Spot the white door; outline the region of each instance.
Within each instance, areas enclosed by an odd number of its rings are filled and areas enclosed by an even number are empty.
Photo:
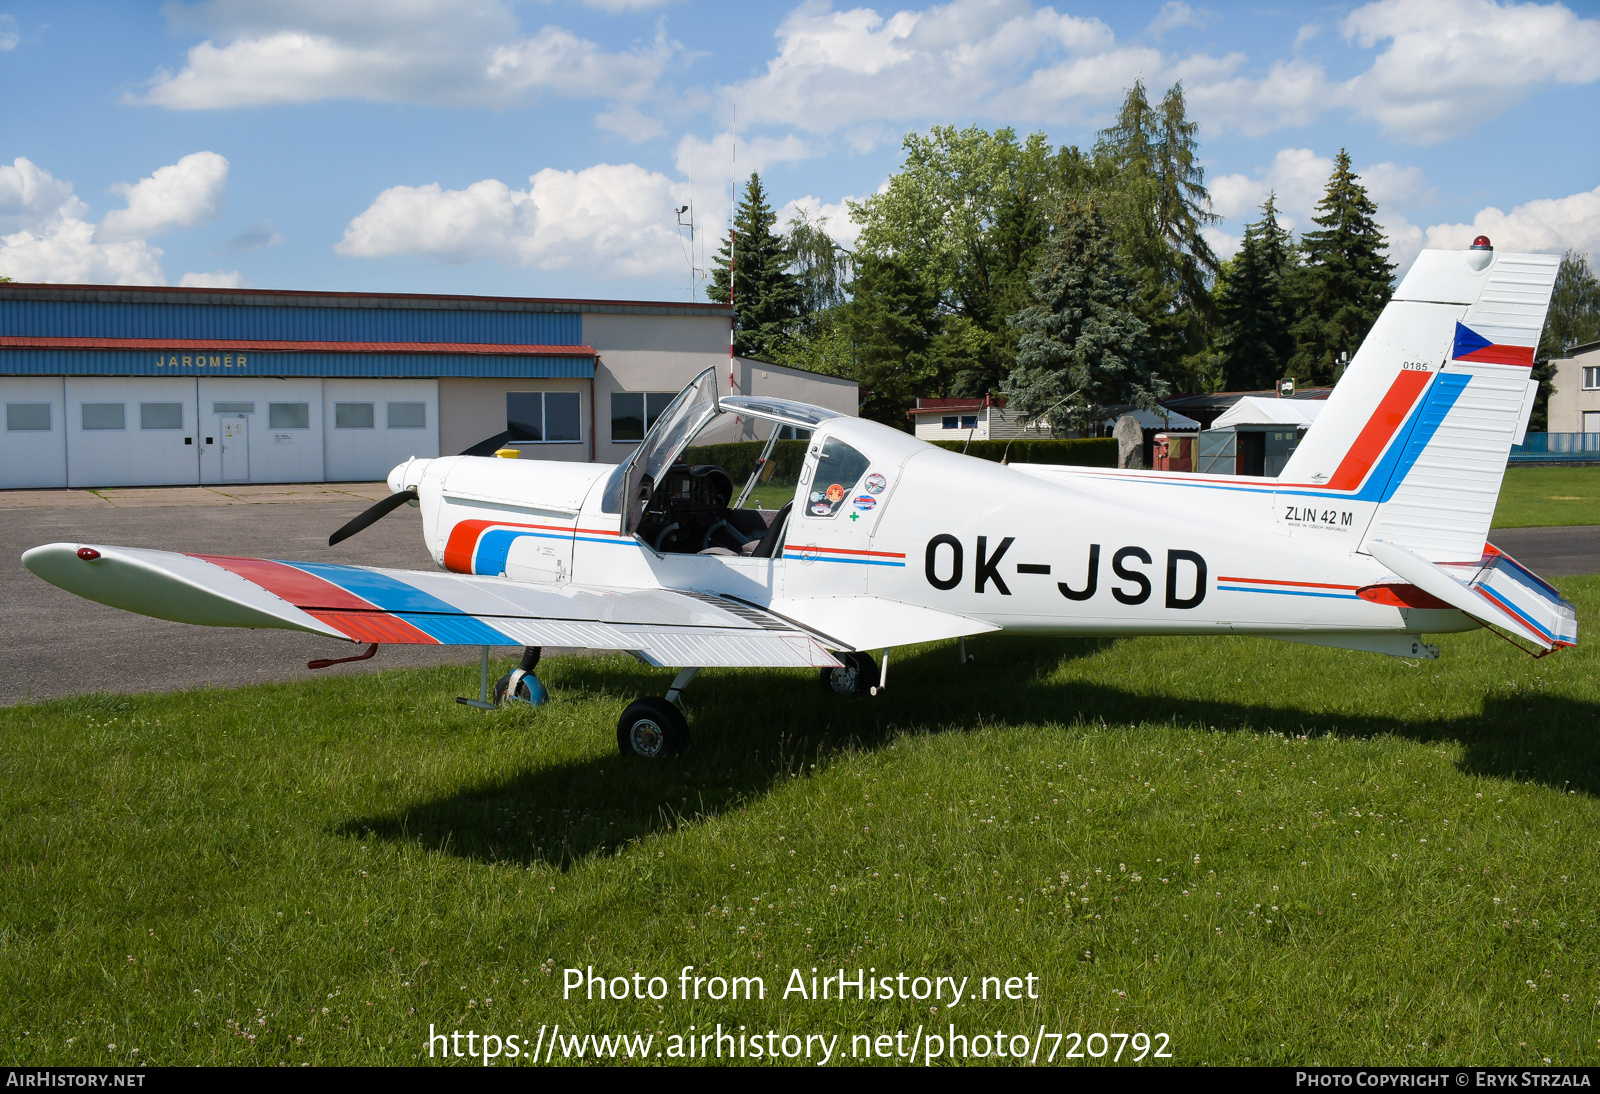
[[[65,384],[67,455],[70,487],[98,487],[194,484],[199,482],[196,391],[194,378],[122,378],[116,377],[66,377]]]
[[[220,434],[221,482],[226,483],[241,483],[249,481],[249,440],[248,417],[243,414],[223,415],[220,420]]]
[[[67,460],[64,388],[61,377],[2,377],[0,381],[0,402],[4,403],[4,421],[0,428],[0,488],[58,488],[67,486]]]
[[[325,474],[328,481],[377,481],[386,478],[391,469],[411,457],[430,458],[438,457],[438,380],[429,379],[329,379],[323,381],[323,410]]]
[[[321,379],[257,377],[214,378],[209,376],[198,379],[203,442],[208,441],[202,461],[202,483],[250,481],[254,483],[323,481],[322,383]],[[220,448],[225,421],[243,416],[239,442],[248,448],[248,467],[242,470],[230,463],[225,478]]]

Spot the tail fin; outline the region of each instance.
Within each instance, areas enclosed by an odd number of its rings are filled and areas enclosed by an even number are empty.
[[[1423,251],[1355,355],[1325,407],[1281,474],[1279,482],[1308,484],[1379,504],[1364,537],[1400,545],[1431,562],[1466,562],[1481,559],[1511,446],[1525,430],[1538,386],[1529,376],[1560,261],[1557,256],[1496,253],[1476,248],[1470,251]]]

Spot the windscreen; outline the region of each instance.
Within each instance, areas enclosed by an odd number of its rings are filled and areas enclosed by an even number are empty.
[[[683,389],[652,426],[627,467],[624,495],[627,507],[626,528],[629,533],[637,530],[655,483],[662,472],[673,464],[691,439],[718,411],[715,368],[708,368]]]

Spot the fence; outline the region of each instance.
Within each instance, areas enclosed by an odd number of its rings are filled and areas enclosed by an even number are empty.
[[[1525,436],[1523,444],[1514,446],[1510,450],[1509,463],[1600,462],[1600,432],[1584,433],[1530,433]]]

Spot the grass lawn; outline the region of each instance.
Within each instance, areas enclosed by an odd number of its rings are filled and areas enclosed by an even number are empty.
[[[1445,638],[1436,664],[1253,640],[972,641],[977,662],[958,668],[951,643],[900,652],[879,698],[831,699],[806,672],[708,671],[689,688],[693,752],[653,766],[617,757],[614,720],[632,697],[663,691],[671,676],[620,658],[556,658],[544,666],[553,704],[486,715],[450,702],[476,687],[475,672],[443,668],[164,696],[101,696],[0,709],[0,1057],[13,1064],[406,1063],[425,1060],[428,1027],[528,1037],[559,1021],[563,1035],[639,1031],[657,1039],[722,1026],[841,1037],[835,1052],[849,1058],[854,1036],[955,1025],[957,1033],[1167,1033],[1175,1062],[1580,1064],[1600,1061],[1600,681],[1594,644],[1534,662],[1481,631]],[[781,999],[791,968],[971,977],[965,1003]],[[564,968],[665,977],[666,1001],[562,1001]],[[679,1001],[680,966],[704,976],[764,976],[766,1001]],[[1036,977],[1038,999],[974,1001],[980,976]],[[1600,577],[1561,582],[1586,622],[1600,609]]]
[[[1600,524],[1600,467],[1509,467],[1506,473],[1493,521],[1493,527],[1502,528]]]

